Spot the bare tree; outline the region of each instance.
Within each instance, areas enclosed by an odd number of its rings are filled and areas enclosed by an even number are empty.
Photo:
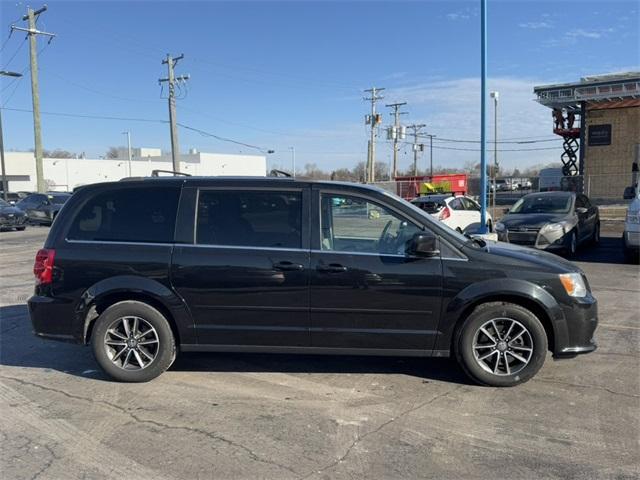
[[[106,158],[109,159],[115,159],[119,158],[119,154],[118,149],[117,147],[110,146],[112,147],[109,147],[105,155]]]

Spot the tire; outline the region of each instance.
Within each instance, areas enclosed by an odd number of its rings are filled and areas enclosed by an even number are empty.
[[[159,311],[147,304],[136,301],[121,301],[107,308],[96,320],[91,339],[92,346],[95,358],[104,371],[115,380],[125,382],[146,382],[155,378],[169,368],[176,356],[176,348],[174,336],[168,321]],[[136,324],[138,335],[134,336]],[[141,336],[145,331],[150,333]]]
[[[22,227],[16,227],[16,231],[23,231],[27,228],[24,226],[20,226]]]
[[[569,257],[573,257],[576,255],[578,247],[578,238],[576,230],[575,229],[571,231],[568,242],[567,241],[566,253]]]
[[[532,312],[521,306],[505,302],[491,302],[477,306],[457,331],[454,340],[455,355],[462,368],[470,378],[481,385],[497,387],[511,387],[528,381],[539,371],[545,361],[548,345],[547,337],[542,323]],[[495,348],[490,346],[491,341],[483,330],[496,337],[496,330],[492,325],[495,323],[499,337]],[[503,341],[508,333],[511,339],[509,342]],[[515,355],[527,361],[521,361]],[[514,326],[509,330],[510,325]]]
[[[600,242],[600,223],[597,223],[594,229],[594,231],[591,240],[592,245],[597,246]]]

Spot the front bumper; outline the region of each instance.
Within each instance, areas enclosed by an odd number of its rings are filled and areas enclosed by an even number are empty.
[[[0,216],[0,228],[12,228],[19,227],[25,225],[27,219],[27,215],[17,215],[12,214]]]
[[[577,299],[568,304],[562,305],[562,309],[565,317],[566,327],[566,335],[560,335],[563,337],[561,342],[556,341],[556,345],[554,351],[554,358],[570,358],[579,354],[588,353],[596,350],[597,344],[594,338],[594,334],[598,323],[598,315],[597,300],[589,293],[586,297]]]
[[[498,240],[514,244],[543,250],[554,251],[564,250],[568,247],[569,235],[570,231],[557,230],[553,231],[545,231],[535,228],[515,230],[506,230],[498,233]]]
[[[629,229],[625,228],[624,235],[624,243],[626,248],[635,249],[640,249],[640,229],[633,229],[639,231],[632,231]]]

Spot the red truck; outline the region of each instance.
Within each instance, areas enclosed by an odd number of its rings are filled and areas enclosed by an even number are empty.
[[[396,193],[405,200],[411,200],[421,195],[433,193],[451,193],[455,195],[465,195],[468,189],[467,174],[441,174],[443,175],[423,176],[403,176],[395,178],[397,187]]]

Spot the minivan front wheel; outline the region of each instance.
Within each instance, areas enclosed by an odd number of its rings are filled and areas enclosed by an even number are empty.
[[[94,327],[91,340],[95,358],[106,373],[117,380],[127,382],[146,382],[158,376],[168,368],[175,358],[176,349],[174,336],[167,320],[159,311],[147,304],[136,301],[121,301],[107,308],[98,318]]]
[[[547,350],[547,337],[543,326],[538,318],[530,311],[518,305],[505,302],[491,302],[477,306],[459,329],[454,347],[457,359],[467,374],[478,383],[490,386],[502,387],[513,386],[527,381],[533,377],[543,365]]]

